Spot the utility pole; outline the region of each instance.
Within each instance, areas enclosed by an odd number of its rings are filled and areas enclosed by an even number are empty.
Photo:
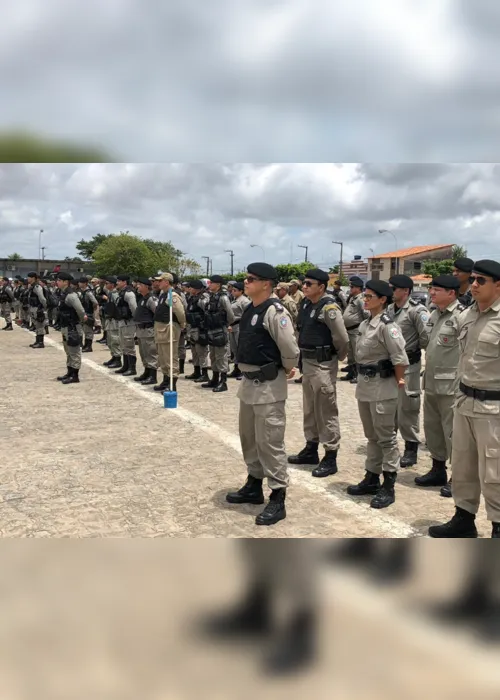
[[[308,246],[300,245],[297,246],[305,249],[305,262],[308,262]]]
[[[340,245],[340,251],[339,272],[339,279],[341,283],[342,281],[342,275],[343,255],[343,242],[336,241],[332,241],[333,244],[337,244]]]
[[[41,253],[42,249],[41,245],[42,235],[44,231],[42,230],[44,229],[40,229],[39,234],[39,253],[38,257],[39,261],[41,258]]]
[[[45,259],[44,254],[44,250],[45,252],[46,247],[42,247],[41,250],[42,254],[41,258],[43,262]]]
[[[202,256],[202,259],[207,260],[206,275],[208,278],[210,275],[209,268],[210,270],[210,260],[209,256]]]
[[[210,259],[210,276],[212,276],[213,272],[213,259]]]
[[[234,273],[234,266],[233,262],[234,258],[234,251],[232,250],[225,250],[225,252],[229,253],[231,258],[231,277],[233,277]]]

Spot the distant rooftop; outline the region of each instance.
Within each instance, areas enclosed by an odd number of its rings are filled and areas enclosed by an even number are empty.
[[[367,259],[396,258],[402,258],[434,251],[446,248],[453,247],[454,244],[448,244],[418,246],[399,250],[372,256]]]

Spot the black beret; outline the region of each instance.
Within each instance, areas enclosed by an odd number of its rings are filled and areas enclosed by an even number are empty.
[[[474,272],[478,272],[484,275],[500,280],[500,263],[496,261],[487,259],[485,260],[481,260],[474,263],[472,271]]]
[[[318,268],[314,268],[307,271],[305,275],[305,279],[312,279],[317,281],[320,283],[327,285],[329,281],[329,277],[328,273]]]
[[[402,275],[393,275],[389,280],[389,284],[396,288],[407,289],[412,290],[414,286],[413,280],[409,276],[400,274]]]
[[[124,281],[128,283],[130,283],[130,275],[124,274],[117,276],[117,281]]]
[[[106,282],[114,284],[116,284],[117,280],[117,277],[115,276],[108,276],[104,278]]]
[[[66,272],[59,272],[57,275],[57,279],[65,281],[74,281],[74,279],[72,275],[70,273]]]
[[[278,280],[278,274],[275,268],[267,263],[261,262],[250,263],[247,268],[247,272],[256,276],[264,280]]]
[[[241,282],[237,281],[232,285],[233,287],[233,288],[243,291],[244,289],[244,284]]]
[[[204,289],[204,285],[202,281],[200,280],[194,280],[190,282],[189,285],[191,288],[199,290]]]
[[[36,272],[29,272],[27,275],[28,278],[38,278],[38,273]]]
[[[366,289],[372,290],[379,296],[384,296],[388,298],[388,300],[392,299],[393,294],[393,290],[387,282],[379,280],[370,280],[366,282]]]
[[[447,275],[443,274],[445,275],[440,275],[432,279],[430,286],[437,287],[449,290],[459,290],[460,286],[460,283],[457,278],[452,275]]]
[[[82,276],[78,280],[79,283],[83,283],[87,284],[88,282],[87,278]]]
[[[472,259],[464,257],[465,258],[457,258],[453,264],[455,268],[461,271],[471,273],[474,266],[474,262]]]
[[[142,284],[148,286],[149,288],[152,284],[151,280],[149,278],[145,277],[137,277],[136,280],[138,284]]]
[[[349,282],[351,286],[359,287],[362,288],[364,287],[364,283],[362,279],[358,276],[354,276],[349,278]]]
[[[218,275],[213,275],[208,279],[213,283],[224,284],[224,279],[222,276]]]

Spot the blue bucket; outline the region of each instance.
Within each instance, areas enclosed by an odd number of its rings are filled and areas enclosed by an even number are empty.
[[[175,391],[167,391],[163,393],[164,401],[164,408],[177,408],[177,392]]]

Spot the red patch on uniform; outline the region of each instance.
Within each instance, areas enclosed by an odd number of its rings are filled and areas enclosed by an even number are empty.
[[[444,343],[447,343],[448,342],[448,338],[446,337],[444,337],[443,340]]]

